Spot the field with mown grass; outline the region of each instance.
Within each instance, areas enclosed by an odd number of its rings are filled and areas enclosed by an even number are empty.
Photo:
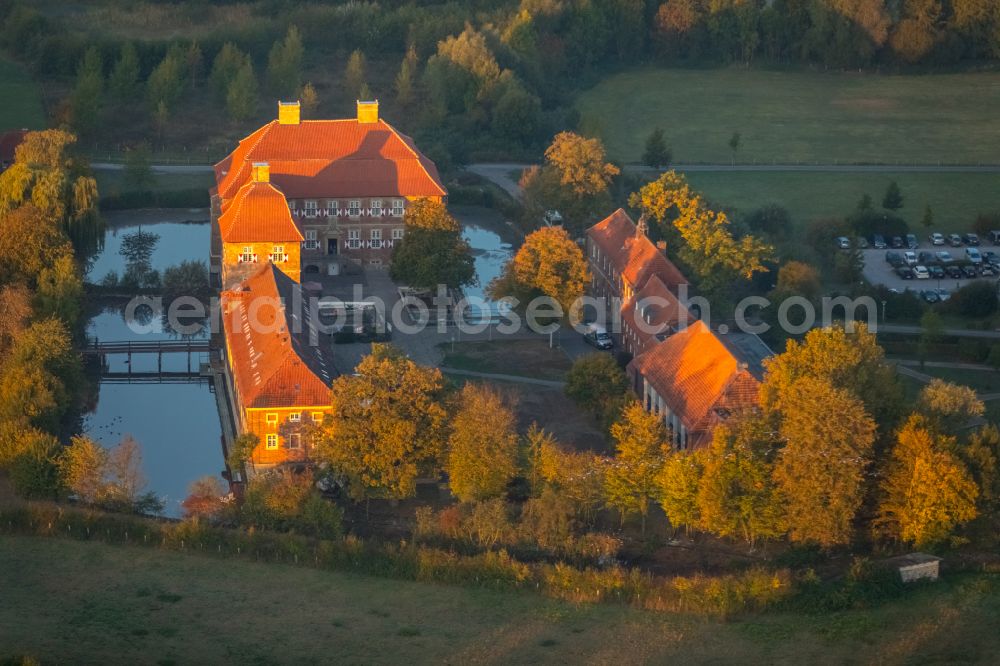
[[[45,116],[38,87],[23,68],[7,59],[0,57],[0,131],[19,128],[42,129],[46,126]]]
[[[704,194],[717,206],[737,209],[746,212],[770,203],[776,203],[787,209],[796,225],[803,226],[811,220],[821,218],[841,218],[851,213],[865,193],[871,195],[875,206],[879,207],[887,185],[894,180],[899,184],[904,198],[904,207],[897,213],[910,224],[910,230],[922,237],[933,231],[961,233],[970,230],[977,215],[982,212],[1000,211],[1000,173],[913,173],[719,172],[690,172],[685,175],[693,187]],[[934,223],[929,229],[921,225],[926,205],[932,207]]]
[[[1000,104],[1000,72],[909,75],[887,75],[855,72],[767,71],[733,67],[713,69],[642,68],[608,77],[579,97],[577,105],[582,117],[581,127],[589,134],[600,135],[613,159],[640,161],[646,138],[655,127],[663,128],[676,162],[729,163],[734,156],[728,144],[733,132],[741,132],[741,146],[736,157],[739,162],[900,163],[995,163],[1000,161],[1000,134],[997,130],[996,111]]]
[[[183,664],[190,663],[607,663],[663,663],[681,658],[686,663],[989,663],[1000,649],[995,619],[1000,613],[1000,583],[995,576],[957,576],[878,609],[817,615],[767,614],[724,623],[685,615],[652,613],[614,606],[575,606],[526,593],[500,592],[372,578],[299,568],[55,538],[2,536],[0,540],[0,658],[29,653],[45,663],[77,662]]]

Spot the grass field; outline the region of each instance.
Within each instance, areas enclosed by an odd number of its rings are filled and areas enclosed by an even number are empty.
[[[440,346],[445,355],[441,366],[468,371],[512,375],[559,381],[564,379],[572,364],[564,352],[549,347],[546,340],[515,341],[468,342],[453,344],[444,342]]]
[[[1000,210],[1000,174],[980,173],[847,173],[777,172],[691,172],[686,175],[693,187],[702,192],[717,205],[748,211],[768,203],[777,203],[787,208],[796,223],[802,224],[816,218],[845,216],[851,212],[865,193],[870,194],[878,207],[888,183],[895,179],[904,197],[904,208],[898,212],[909,224],[914,233],[925,237],[926,232],[920,223],[926,205],[931,205],[934,215],[934,230],[959,233],[970,229],[977,213]]]
[[[523,593],[505,593],[353,576],[278,565],[207,558],[153,550],[49,538],[0,536],[0,658],[28,653],[46,663],[342,663],[616,663],[816,663],[990,663],[1000,649],[995,619],[1000,611],[1000,589],[994,576],[959,576],[877,610],[839,612],[820,616],[773,614],[727,623],[677,615],[659,615],[616,606],[575,606]]]
[[[28,75],[21,67],[10,61],[0,57],[0,131],[17,128],[42,129],[47,125],[39,91]]]
[[[744,70],[740,68],[689,70],[645,68],[611,76],[580,96],[577,103],[585,132],[601,136],[612,158],[628,161],[639,161],[647,135],[656,127],[664,128],[675,161],[726,163],[734,157],[727,143],[734,131],[742,134],[742,144],[736,158],[742,162],[850,162],[938,164],[1000,162],[1000,136],[995,119],[1000,102],[1000,73],[971,73],[907,76],[830,72]]]
[[[204,173],[155,173],[151,191],[160,192],[175,191],[193,189],[201,189],[208,190],[214,183],[214,176],[209,172]],[[106,196],[119,193],[125,189],[124,172],[120,170],[102,170],[95,171],[99,194]]]

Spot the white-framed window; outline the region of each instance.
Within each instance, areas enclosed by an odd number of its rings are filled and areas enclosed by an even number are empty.
[[[393,199],[391,206],[392,215],[398,217],[403,216],[404,212],[404,201],[401,199]]]
[[[295,422],[296,423],[301,421],[301,413],[297,412],[294,412],[289,414],[288,420],[291,422]]]
[[[336,200],[327,200],[327,212],[329,216],[338,216],[340,211],[339,210],[339,202]]]
[[[253,250],[253,246],[244,246],[238,258],[239,263],[253,263],[257,261],[257,257]]]
[[[404,228],[392,228],[392,240],[396,241],[397,240],[402,240],[404,235]]]
[[[288,438],[287,443],[287,449],[301,449],[301,435],[298,433],[291,433]]]
[[[304,208],[306,217],[316,217],[318,209],[318,202],[315,200],[304,200]]]
[[[349,200],[348,214],[353,217],[359,216],[361,211],[361,204],[360,200]]]
[[[288,255],[286,254],[284,245],[273,245],[271,254],[270,255],[270,260],[274,263],[285,263],[288,259]]]
[[[313,229],[306,229],[304,232],[305,241],[304,242],[304,248],[308,250],[313,250],[318,249],[319,245],[317,238],[317,230]]]
[[[383,213],[383,204],[382,200],[371,200],[370,205],[371,215],[376,216],[381,216]]]
[[[266,424],[273,425],[278,423],[278,413],[266,413]]]
[[[369,265],[373,267],[379,267],[382,265],[382,261],[379,259],[373,259],[369,261]]]
[[[266,448],[269,450],[273,450],[278,448],[278,434],[266,434]]]
[[[324,420],[324,416],[323,412],[311,412],[311,420],[315,423],[320,423]]]
[[[353,249],[359,249],[361,244],[360,237],[360,230],[352,229],[348,231],[348,237],[347,244],[348,248]]]
[[[376,228],[371,230],[370,235],[371,240],[382,240],[382,229]]]

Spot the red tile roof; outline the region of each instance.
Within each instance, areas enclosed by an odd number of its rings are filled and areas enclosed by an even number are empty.
[[[0,133],[0,163],[7,164],[13,163],[17,147],[22,143],[28,130],[24,129],[18,130],[11,130]]]
[[[622,322],[634,331],[639,341],[638,348],[641,353],[648,344],[657,342],[673,332],[681,322],[688,323],[694,319],[658,275],[654,274],[646,281],[644,286],[622,305],[621,312]]]
[[[308,315],[304,312],[290,312],[286,306],[296,301],[292,291],[302,288],[271,264],[264,264],[236,289],[222,293],[223,323],[232,372],[241,403],[246,408],[317,406],[329,404],[330,383],[336,374],[332,361],[319,345],[310,345]],[[301,302],[308,302],[303,296]]]
[[[716,410],[731,411],[755,404],[758,382],[743,365],[703,322],[697,321],[684,330],[655,345],[635,358],[629,366],[630,371],[639,372],[651,385],[690,432],[705,430],[720,416]]]
[[[678,268],[644,235],[637,235],[635,224],[623,209],[619,209],[587,230],[587,235],[610,259],[618,273],[636,290],[640,290],[651,275],[656,274],[670,290],[676,292],[678,285],[689,283]]]
[[[229,156],[215,166],[218,193],[224,199],[231,198],[250,177],[250,167],[253,162],[267,162],[270,166],[271,179],[288,198],[403,196],[416,197],[445,196],[446,192],[434,163],[421,153],[410,138],[402,134],[383,120],[372,123],[360,123],[355,119],[338,120],[307,120],[297,124],[279,124],[276,119],[245,138]]]
[[[301,242],[304,237],[292,217],[284,195],[271,184],[263,182],[248,182],[239,190],[234,198],[225,202],[219,220],[220,235],[223,241],[229,243],[252,242]]]

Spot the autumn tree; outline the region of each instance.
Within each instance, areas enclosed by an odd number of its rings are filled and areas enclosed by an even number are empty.
[[[917,412],[924,416],[938,430],[947,435],[955,435],[971,421],[985,413],[985,406],[973,389],[967,386],[950,383],[939,379],[933,379],[920,392],[917,402]]]
[[[269,54],[266,78],[269,90],[274,94],[280,96],[286,96],[294,94],[299,88],[301,84],[301,74],[304,51],[301,36],[296,26],[290,26],[283,40],[275,42]]]
[[[449,213],[445,204],[429,199],[419,199],[409,203],[404,216],[405,232],[402,240],[396,242],[393,250],[390,274],[393,280],[413,287],[433,289],[439,285],[456,288],[473,283],[475,276],[474,260],[468,243],[463,239],[458,221]]]
[[[367,89],[367,65],[366,58],[363,52],[359,50],[356,50],[351,53],[346,65],[343,78],[344,94],[347,99],[365,99],[368,95],[362,96],[363,90]]]
[[[773,479],[775,442],[768,423],[758,415],[747,414],[715,429],[710,447],[700,454],[700,481],[697,485],[696,508],[699,524],[704,529],[720,536],[743,538],[752,550],[758,540],[780,537],[783,532],[783,511],[782,498],[776,483]]]
[[[576,359],[566,377],[565,393],[583,409],[591,413],[600,421],[609,425],[612,420],[616,418],[628,398],[628,378],[611,355],[604,353],[594,353],[582,356]]]
[[[659,492],[659,502],[672,527],[676,529],[682,527],[688,532],[700,523],[700,516],[698,506],[698,497],[704,471],[701,455],[687,452],[675,452],[667,456],[656,480]]]
[[[548,296],[562,307],[564,314],[569,314],[584,292],[590,281],[590,276],[586,260],[580,248],[562,227],[544,227],[529,234],[515,255],[506,265],[503,274],[488,288],[493,297],[513,296],[525,301],[537,296]]]
[[[0,358],[4,357],[15,339],[24,331],[33,312],[32,301],[32,295],[27,287],[19,283],[9,283],[0,288]],[[4,225],[0,220],[0,230]]]
[[[920,548],[946,540],[957,527],[974,519],[977,514],[976,502],[980,491],[968,470],[954,453],[955,445],[951,438],[938,434],[935,428],[920,415],[914,413],[900,431],[892,455],[890,466],[882,485],[884,496],[880,504],[877,525],[890,537],[913,544]]]
[[[619,173],[619,168],[607,161],[603,144],[596,138],[588,139],[567,130],[556,135],[545,153],[545,164],[542,170],[545,175],[551,174],[559,189],[559,199],[555,204],[563,208],[578,223],[585,222],[587,217],[599,207],[606,208],[606,200],[610,183]]]
[[[607,468],[604,460],[590,452],[574,451],[564,448],[548,433],[532,424],[525,436],[528,461],[527,467],[534,495],[539,495],[547,488],[570,500],[575,508],[576,515],[588,520],[592,519],[597,509],[605,504],[605,476]]]
[[[643,156],[643,163],[647,165],[658,169],[665,166],[669,165],[672,159],[672,152],[666,143],[664,131],[660,128],[656,128],[647,139]]]
[[[69,329],[75,328],[80,316],[84,292],[83,284],[75,261],[71,255],[65,254],[55,260],[51,266],[42,269],[38,278],[36,298],[37,306],[37,315],[44,318],[55,317],[63,321]]]
[[[864,403],[846,389],[838,388],[829,379],[804,375],[785,388],[781,400],[780,434],[785,443],[775,464],[774,478],[785,501],[785,517],[790,536],[795,541],[816,543],[824,547],[848,544],[854,536],[853,522],[864,498],[865,490],[865,472],[871,461],[876,425],[865,409]]]
[[[205,520],[212,520],[218,517],[226,507],[225,497],[227,492],[219,478],[214,476],[204,476],[192,482],[189,487],[188,495],[181,503],[182,512],[185,518],[195,518]]]
[[[1000,510],[1000,428],[991,424],[976,430],[969,435],[968,439],[957,447],[956,452],[964,462],[980,491],[979,497],[980,513],[994,517]]]
[[[822,292],[822,285],[819,272],[814,266],[798,261],[788,261],[779,269],[777,284],[771,295],[771,300],[780,303],[781,300],[794,296],[801,296],[813,303],[818,303]]]
[[[324,499],[315,487],[312,475],[285,468],[272,470],[267,473],[256,475],[247,488],[242,505],[238,509],[238,519],[244,525],[261,529],[295,532],[320,539],[334,539],[342,535],[342,512],[335,504]]]
[[[452,493],[463,502],[478,501],[501,496],[518,469],[518,440],[515,415],[496,390],[484,385],[466,383],[458,399],[458,410],[451,422],[451,433],[448,439],[448,451],[446,468]]]
[[[72,249],[60,228],[57,220],[45,215],[43,211],[32,204],[28,203],[6,213],[0,212],[0,281],[7,282],[22,280],[33,284],[47,267],[51,267],[62,257],[69,257],[72,261]]]
[[[357,367],[355,375],[336,378],[332,388],[331,414],[324,426],[318,449],[319,456],[347,481],[349,492],[354,499],[377,498],[403,498],[413,496],[419,475],[433,473],[439,464],[446,435],[446,412],[442,403],[444,396],[443,377],[438,369],[419,366],[391,346],[375,344],[370,355],[366,356]]]
[[[87,436],[77,436],[72,439],[70,446],[66,447],[59,461],[59,468],[65,487],[82,502],[93,504],[104,498],[105,486],[105,479],[108,455],[108,451]]]
[[[299,94],[301,105],[301,110],[304,118],[312,118],[319,105],[319,97],[316,89],[311,82],[307,82],[302,88]]]
[[[253,452],[259,444],[259,436],[253,433],[247,432],[242,434],[235,438],[231,444],[227,453],[226,463],[231,471],[242,473],[244,464],[252,463]]]
[[[620,418],[611,428],[611,435],[616,444],[616,455],[610,464],[605,477],[606,503],[620,512],[623,521],[630,514],[637,513],[641,516],[643,534],[650,502],[658,497],[657,479],[663,464],[664,457],[670,449],[667,431],[660,417],[645,411],[640,403],[634,401],[624,409]]]
[[[767,271],[766,264],[773,255],[773,247],[750,235],[735,237],[727,214],[709,209],[699,194],[693,192],[683,176],[674,171],[668,171],[629,197],[629,204],[674,229],[682,242],[679,257],[699,275],[703,288],[710,290],[726,286],[736,279],[750,280],[754,274]]]

